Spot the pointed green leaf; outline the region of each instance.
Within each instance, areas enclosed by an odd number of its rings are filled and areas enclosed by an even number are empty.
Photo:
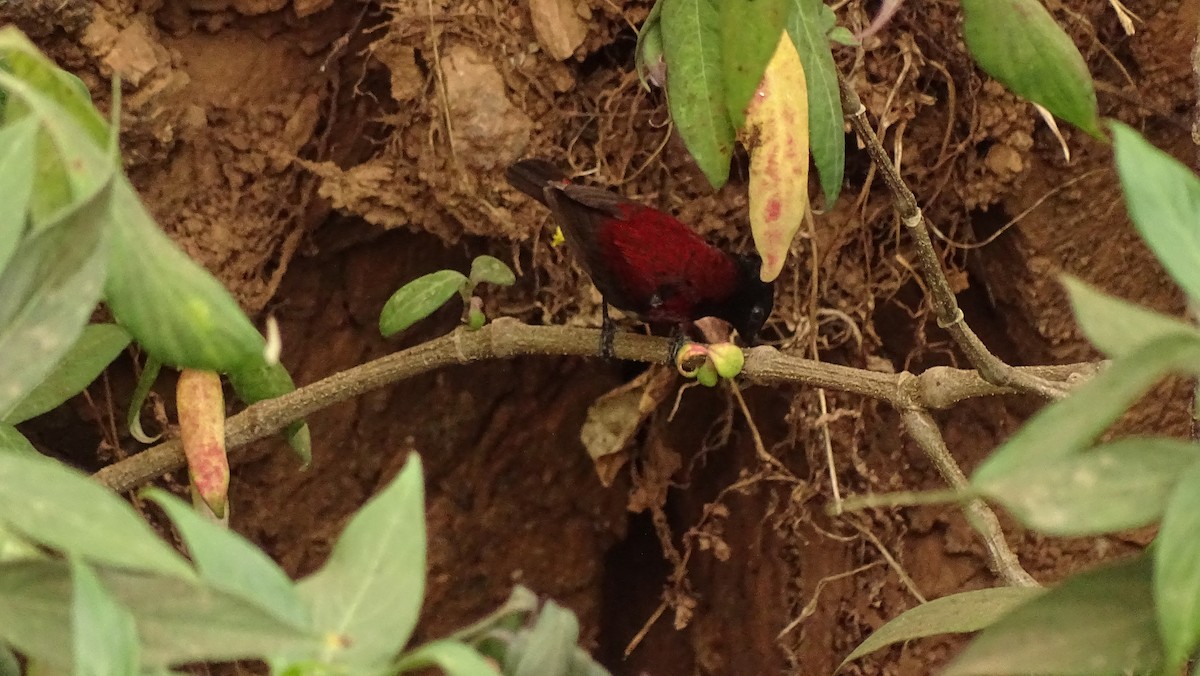
[[[565,674],[573,658],[579,635],[579,624],[574,614],[551,601],[546,601],[534,625],[522,642],[521,649],[506,656],[504,673],[510,673],[514,676],[542,676],[548,674]]]
[[[649,91],[648,79],[657,78],[663,63],[663,55],[662,36],[660,22],[661,10],[665,0],[656,0],[654,5],[638,32],[638,38],[635,49],[635,69],[639,77],[639,81],[643,88]],[[660,86],[665,83],[659,80],[654,83]]]
[[[72,591],[70,575],[64,561],[42,561],[0,562],[0,641],[10,645],[29,659],[42,661],[62,672],[70,672],[72,637],[71,599]]]
[[[267,364],[265,360],[259,360],[234,370],[229,375],[230,383],[241,400],[248,405],[261,401],[275,398],[296,390],[294,381],[284,366],[279,363]],[[292,423],[285,429],[285,437],[301,461],[302,467],[307,467],[311,461],[311,437],[306,421],[300,420]]]
[[[132,436],[141,443],[149,444],[157,441],[161,434],[150,437],[143,430],[141,423],[141,411],[145,401],[161,370],[162,362],[152,355],[148,355],[139,377],[127,411],[127,425]]]
[[[1015,467],[1010,472],[973,483],[981,493],[1004,506],[1012,516],[1031,529],[1054,536],[1086,536],[1137,528],[1151,523],[1161,517],[1171,490],[1183,473],[1200,459],[1200,445],[1167,438],[1129,438],[1079,453]]]
[[[115,167],[115,157],[110,149],[110,132],[89,100],[80,98],[74,86],[65,81],[68,75],[54,67],[39,54],[9,53],[8,60],[21,66],[27,72],[25,77],[0,71],[0,87],[8,91],[10,103],[21,108],[22,114],[36,120],[39,127],[35,153],[36,167],[29,209],[30,219],[36,231],[54,219],[58,212],[85,198],[109,180]]]
[[[7,645],[0,644],[0,676],[22,676],[21,666],[16,656]],[[0,98],[1,103],[3,98]]]
[[[1114,137],[1116,165],[1130,215],[1140,234],[1170,274],[1193,300],[1200,300],[1200,180],[1183,164],[1148,143],[1135,130],[1116,122],[1110,122]]]
[[[845,142],[844,121],[836,69],[827,35],[834,26],[835,17],[831,9],[820,0],[790,0],[791,10],[787,23],[787,30],[797,49],[805,72],[809,113],[809,132],[811,154],[818,171],[827,209],[833,205],[840,193],[843,180],[845,159]]]
[[[157,537],[152,528],[123,500],[83,474],[48,458],[4,453],[0,457],[0,521],[31,540],[66,553],[76,554],[87,560],[137,570],[152,571],[184,578],[194,577],[191,567],[168,545]]]
[[[469,279],[471,287],[476,286],[481,283],[488,283],[503,286],[508,286],[515,283],[515,276],[512,270],[504,263],[498,259],[489,255],[482,255],[475,258],[472,263]]]
[[[499,676],[501,672],[491,661],[479,654],[476,650],[461,642],[450,640],[438,640],[422,646],[403,656],[397,664],[397,672],[402,673],[435,667],[439,669],[447,676]]]
[[[41,457],[38,452],[23,434],[20,433],[14,426],[0,422],[0,452],[10,452],[17,453],[32,457]]]
[[[225,288],[203,268],[188,257],[158,228],[125,178],[121,177],[114,186],[110,240],[111,270],[105,290],[105,298],[116,318],[149,353],[170,366],[227,373],[261,357],[264,340]]]
[[[280,622],[257,607],[228,594],[191,581],[101,568],[96,571],[106,590],[133,614],[141,647],[141,662],[148,667],[200,661],[223,661],[241,659],[256,659],[314,647],[319,638]],[[0,640],[9,641],[18,651],[64,670],[70,670],[70,652],[62,647],[72,645],[71,618],[72,581],[66,563],[59,561],[27,561],[0,565]]]
[[[111,194],[105,185],[89,198],[61,216],[61,221],[24,240],[13,259],[0,275],[0,347],[0,372],[5,375],[0,387],[0,420],[6,420],[13,410],[53,369],[81,333],[99,298],[105,275],[106,259],[103,242],[106,229],[100,216]]]
[[[132,614],[118,603],[104,587],[98,577],[84,562],[72,557],[70,564],[72,585],[71,618],[71,630],[73,638],[73,675],[78,676],[135,676],[138,672],[138,645],[135,624]]]
[[[1200,644],[1200,537],[1196,537],[1200,530],[1200,465],[1192,465],[1190,469],[1182,473],[1169,498],[1153,551],[1154,569],[1154,595],[1168,665],[1179,665],[1188,657],[1193,655]]]
[[[1097,347],[1111,357],[1120,357],[1151,341],[1170,335],[1187,336],[1200,339],[1200,330],[1188,323],[1106,294],[1070,275],[1063,275],[1062,281],[1067,290],[1077,320],[1086,337]]]
[[[312,611],[315,625],[326,637],[320,659],[325,662],[372,664],[393,658],[407,642],[415,625],[424,596],[426,551],[423,480],[419,456],[412,454],[403,469],[383,491],[366,503],[352,519],[338,539],[328,560],[322,568],[299,583],[300,595],[307,600]]]
[[[910,609],[883,625],[857,647],[842,662],[839,668],[852,661],[889,645],[941,634],[975,632],[987,627],[1014,608],[1044,593],[1042,588],[999,587],[963,592],[933,600]]]
[[[33,117],[26,117],[16,123],[0,128],[0,167],[5,168],[0,174],[0,195],[5,195],[5,203],[0,212],[0,272],[4,269],[16,248],[21,237],[25,230],[32,190],[36,158],[35,152],[38,127]]]
[[[1084,59],[1068,36],[1038,0],[962,0],[964,19],[964,37],[969,51],[982,69],[1018,96],[1043,106],[1055,115],[1097,138],[1101,138],[1095,90]]]
[[[31,541],[15,533],[7,526],[0,523],[0,562],[6,562],[28,560],[39,560],[47,558],[47,553]]]
[[[275,655],[315,649],[321,639],[312,632],[295,627],[236,595],[200,583],[165,577],[102,569],[100,575],[105,585],[119,601],[133,612],[138,628],[144,664],[165,665],[199,661],[228,661],[240,659],[261,659]]]
[[[717,0],[720,21],[722,70],[727,113],[735,128],[743,128],[745,121],[746,108],[761,82],[768,63],[774,54],[783,34],[791,0]]]
[[[735,133],[727,111],[722,72],[720,22],[714,0],[662,0],[663,6],[660,22],[664,54],[668,69],[668,101],[672,119],[689,152],[714,188],[719,188],[728,180]]]
[[[1026,465],[1043,466],[1059,458],[1079,452],[1091,444],[1096,437],[1152,385],[1167,373],[1174,370],[1193,372],[1200,370],[1200,342],[1191,337],[1169,336],[1147,344],[1113,362],[1090,380],[1077,388],[1069,397],[1045,407],[988,458],[975,472],[971,483],[984,486],[990,481],[1009,474]]]
[[[467,277],[454,270],[442,270],[419,277],[403,286],[388,299],[380,315],[380,332],[386,338],[406,329],[417,322],[429,316],[462,290],[469,282]]]
[[[11,25],[0,29],[0,58],[5,64],[4,71],[27,83],[64,109],[68,118],[83,128],[95,144],[102,147],[106,144],[110,132],[104,118],[96,111],[87,89],[78,78],[60,69],[44,56],[30,40],[16,27]],[[29,104],[25,102],[21,110],[5,110],[6,119],[27,109]]]
[[[946,676],[995,676],[1023,674],[1088,675],[1096,674],[1153,673],[1162,663],[1151,591],[1151,572],[1148,557],[1142,557],[1073,576],[1055,588],[1013,610],[983,631],[945,671]]]
[[[232,594],[259,606],[280,620],[301,629],[311,628],[311,619],[308,611],[287,575],[259,549],[240,536],[203,518],[190,506],[169,493],[159,489],[148,489],[142,494],[161,507],[178,530],[202,579],[212,587]]]
[[[51,373],[4,418],[3,423],[16,424],[54,409],[86,388],[128,345],[130,337],[123,329],[114,324],[92,324],[84,327],[82,333]]]

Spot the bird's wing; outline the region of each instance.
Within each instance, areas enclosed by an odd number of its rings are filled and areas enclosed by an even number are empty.
[[[611,266],[598,240],[598,233],[606,223],[626,218],[618,206],[619,202],[613,201],[607,209],[591,205],[574,197],[571,193],[578,195],[579,191],[564,189],[582,187],[571,185],[552,185],[545,188],[546,202],[563,233],[571,250],[576,253],[597,288],[609,304],[624,310],[638,312],[643,309],[626,292],[625,285]],[[598,194],[608,192],[590,187],[586,198],[594,204],[604,204]]]

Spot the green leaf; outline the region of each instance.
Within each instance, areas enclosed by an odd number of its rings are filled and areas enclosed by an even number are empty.
[[[31,53],[8,53],[8,61],[21,68],[13,68],[13,75],[0,70],[0,87],[9,91],[11,106],[22,111],[17,117],[25,115],[35,119],[40,127],[37,142],[34,184],[29,205],[30,220],[36,231],[55,218],[57,213],[85,198],[107,182],[115,169],[116,157],[111,150],[111,134],[89,100],[80,96],[66,73],[56,68],[35,51]]]
[[[809,113],[810,149],[819,175],[827,209],[833,205],[840,193],[843,181],[845,158],[845,142],[844,121],[836,69],[827,35],[836,19],[831,9],[820,0],[791,0],[791,10],[787,24],[787,31],[797,49],[805,72]]]
[[[67,119],[82,127],[93,141],[93,145],[104,146],[107,142],[110,132],[106,123],[94,107],[87,89],[77,77],[60,69],[47,59],[21,31],[12,25],[0,29],[0,60],[5,61],[5,67],[0,72],[6,72],[29,85],[62,108]],[[15,110],[11,108],[5,111],[6,119],[12,119],[26,108]]]
[[[94,572],[83,562],[72,556],[70,566],[73,589],[71,607],[73,646],[73,675],[78,676],[134,676],[137,672],[139,646],[133,616],[110,595]]]
[[[1174,370],[1195,371],[1200,369],[1200,342],[1191,337],[1169,336],[1149,343],[1116,360],[1066,398],[1042,409],[984,462],[975,472],[971,483],[984,486],[991,480],[1010,474],[1025,465],[1044,466],[1057,459],[1084,450],[1119,415],[1167,372]]]
[[[228,594],[194,582],[154,575],[138,574],[101,568],[97,572],[106,590],[133,614],[138,631],[143,665],[149,667],[200,661],[219,661],[262,658],[315,646],[320,638],[286,625],[255,606]],[[62,647],[72,645],[70,613],[73,583],[64,561],[27,561],[0,564],[0,639],[11,643],[18,651],[64,670],[69,669],[70,652]]]
[[[412,453],[403,469],[389,485],[358,511],[338,539],[328,560],[322,568],[299,583],[299,592],[309,603],[316,626],[326,637],[320,659],[325,662],[372,664],[391,659],[407,642],[415,625],[424,596],[426,548],[423,482],[420,457]]]
[[[1084,59],[1068,36],[1038,0],[962,0],[965,42],[976,63],[987,73],[1020,97],[1041,105],[1055,115],[1097,138],[1102,139],[1093,84]]]
[[[836,26],[829,31],[828,38],[832,41],[847,46],[859,46],[860,42],[856,39],[851,31],[845,27],[841,26]]]
[[[1073,576],[1055,588],[1013,610],[983,631],[945,671],[946,676],[999,676],[1013,674],[1113,674],[1153,672],[1162,662],[1151,591],[1151,572],[1148,557],[1143,557]]]
[[[574,614],[551,601],[546,601],[534,625],[522,642],[519,650],[510,651],[505,660],[505,673],[515,676],[541,676],[566,673],[574,655],[579,633],[578,621]]]
[[[58,561],[21,561],[0,563],[0,642],[7,643],[30,660],[44,661],[63,672],[71,671],[72,622],[71,613],[71,579],[65,563]]]
[[[0,422],[0,452],[12,453],[16,453],[32,457],[40,457],[39,453],[23,434],[20,433],[14,426]]]
[[[401,657],[397,665],[397,671],[401,673],[433,667],[437,667],[447,676],[499,676],[500,672],[493,663],[481,655],[476,650],[461,642],[450,640],[438,640],[422,646]]]
[[[0,676],[22,676],[21,666],[16,656],[7,645],[0,644]],[[1,103],[3,98],[0,98]]]
[[[171,494],[151,487],[142,494],[160,506],[178,530],[202,579],[212,587],[240,597],[257,605],[282,621],[301,629],[310,629],[312,622],[308,611],[285,572],[259,549],[242,537],[203,518],[190,506]]]
[[[788,16],[790,0],[717,0],[721,35],[720,49],[726,108],[734,127],[739,129],[744,126],[747,106],[762,81],[764,72],[779,44]]]
[[[654,75],[663,62],[663,50],[660,20],[662,6],[666,0],[656,0],[654,5],[639,31],[635,51],[635,67],[641,86],[649,92],[650,87],[647,80]],[[664,84],[660,80],[659,85]]]
[[[281,363],[267,364],[265,360],[259,360],[237,369],[229,374],[230,383],[241,400],[249,405],[260,401],[277,398],[296,389],[292,377]],[[311,434],[305,421],[300,420],[289,424],[285,431],[285,438],[300,459],[303,467],[307,467],[311,461]]]
[[[569,669],[568,676],[611,676],[610,672],[599,664],[584,650],[577,646],[573,652]]]
[[[1085,536],[1136,528],[1152,523],[1162,514],[1172,489],[1183,473],[1200,459],[1200,445],[1167,438],[1129,438],[1080,453],[1014,467],[1010,472],[974,483],[980,492],[1003,505],[1016,519],[1029,528],[1054,536]]]
[[[47,558],[47,554],[35,544],[15,533],[5,525],[0,524],[0,563],[14,561],[43,559]]]
[[[474,287],[481,283],[488,283],[503,286],[509,286],[515,283],[515,276],[512,270],[504,263],[498,259],[489,255],[480,255],[473,260],[469,277],[470,286]]]
[[[139,376],[127,413],[127,425],[132,436],[141,443],[149,444],[157,441],[161,434],[150,437],[143,430],[141,423],[141,410],[148,395],[161,370],[162,362],[152,355],[148,355],[146,362]]]
[[[5,268],[25,231],[33,185],[36,157],[35,152],[38,127],[34,118],[28,117],[0,129],[0,167],[5,168],[0,174],[0,195],[5,195],[5,205],[0,211],[0,272]]]
[[[941,634],[975,632],[987,627],[1014,608],[1044,593],[1042,588],[999,587],[963,592],[933,600],[910,609],[883,625],[857,647],[842,662],[839,668],[852,661],[889,645]]]
[[[137,622],[144,664],[164,665],[198,661],[225,661],[241,659],[260,659],[301,650],[314,650],[321,638],[310,631],[297,628],[236,595],[193,581],[110,570],[100,570],[102,580],[122,604],[131,609]]]
[[[228,373],[261,357],[265,341],[225,288],[204,269],[179,250],[154,222],[125,178],[121,177],[114,186],[110,240],[111,270],[105,290],[105,297],[115,317],[149,353],[170,366]]]
[[[672,119],[689,152],[714,188],[720,188],[728,179],[735,135],[725,104],[726,98],[721,73],[720,21],[714,0],[662,0],[663,6],[660,24],[663,40],[664,55],[669,71],[667,86],[669,107]]]
[[[130,337],[122,328],[113,324],[92,324],[84,327],[82,333],[51,373],[4,418],[3,423],[16,424],[52,410],[83,390],[114,360],[129,343]]]
[[[25,240],[18,248],[11,262],[0,275],[0,347],[0,373],[4,373],[4,382],[0,389],[0,420],[7,420],[16,405],[43,381],[79,336],[98,300],[106,271],[106,260],[103,243],[106,227],[98,219],[109,199],[109,189],[104,185],[86,200],[61,215],[60,221]]]
[[[1200,465],[1194,465],[1182,474],[1169,497],[1159,533],[1152,551],[1154,566],[1154,592],[1159,624],[1169,666],[1179,665],[1195,652],[1200,643],[1200,538],[1196,537],[1200,529]]]
[[[87,560],[137,570],[152,571],[184,578],[195,578],[192,569],[171,547],[158,538],[154,531],[125,501],[85,475],[50,459],[10,453],[0,454],[0,521],[31,540],[66,553],[79,555]]]
[[[385,337],[389,337],[404,330],[433,313],[469,284],[468,278],[454,270],[441,270],[420,277],[403,286],[388,299],[380,315],[380,332]]]
[[[1110,122],[1115,142],[1115,159],[1129,214],[1140,234],[1170,274],[1193,300],[1200,300],[1200,248],[1200,180],[1184,165],[1147,142],[1134,130],[1117,122]]]
[[[1063,275],[1062,280],[1068,292],[1076,318],[1083,332],[1092,343],[1110,357],[1120,357],[1151,341],[1167,336],[1190,336],[1195,339],[1200,339],[1200,333],[1195,326],[1180,320],[1106,294],[1070,275]]]

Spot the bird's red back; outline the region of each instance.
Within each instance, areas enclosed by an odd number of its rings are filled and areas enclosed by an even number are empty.
[[[643,307],[626,308],[640,313],[651,322],[682,322],[691,319],[696,307],[723,301],[737,284],[737,268],[728,255],[711,245],[689,228],[668,214],[633,202],[624,202],[618,206],[622,216],[603,220],[593,233],[594,245],[602,251],[601,259],[611,270],[611,275],[622,287],[622,295]]]

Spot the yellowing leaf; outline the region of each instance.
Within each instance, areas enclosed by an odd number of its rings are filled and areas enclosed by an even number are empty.
[[[745,144],[750,153],[749,203],[750,219],[755,245],[763,261],[760,274],[762,281],[772,281],[780,274],[792,240],[799,228],[808,205],[809,127],[806,79],[799,55],[789,35],[784,32],[747,111]]]
[[[219,373],[184,368],[180,374],[177,385],[177,401],[181,440],[187,461],[192,487],[217,518],[223,517],[225,512],[230,476],[225,444],[225,408]]]

